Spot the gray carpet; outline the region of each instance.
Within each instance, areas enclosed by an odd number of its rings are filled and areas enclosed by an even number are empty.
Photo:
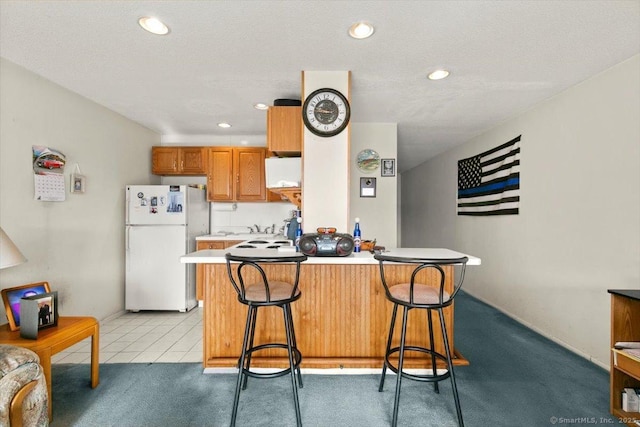
[[[609,413],[609,379],[606,371],[533,332],[467,294],[460,294],[456,300],[455,339],[457,347],[472,365],[455,369],[465,426],[492,427],[619,424]],[[235,379],[234,375],[203,375],[201,364],[105,364],[100,367],[100,386],[92,390],[89,385],[89,365],[53,365],[53,384],[54,426],[224,426],[229,424]],[[304,375],[304,387],[299,391],[304,426],[334,426],[367,427],[388,426],[392,417],[395,376],[388,376],[384,393],[377,392],[379,375],[352,375],[346,376]],[[237,426],[295,426],[289,377],[268,380],[250,379],[248,390],[242,391]],[[434,393],[431,385],[404,380],[399,415],[399,426],[457,426],[449,380],[442,382],[439,395]]]

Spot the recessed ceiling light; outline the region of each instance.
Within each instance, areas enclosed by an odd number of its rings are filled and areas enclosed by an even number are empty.
[[[449,71],[441,69],[442,70],[438,70],[434,71],[427,76],[431,80],[438,80],[446,78],[449,74]]]
[[[353,24],[349,29],[349,35],[356,39],[364,39],[370,37],[374,32],[374,27],[369,23],[365,21],[361,21]]]
[[[263,103],[256,103],[255,105],[254,103],[254,108],[260,110],[267,110],[269,106]]]
[[[231,126],[231,124],[224,122],[223,122],[216,124],[221,128],[230,128]]]
[[[169,33],[169,29],[168,26],[158,19],[154,17],[141,17],[138,22],[141,27],[147,31],[157,35],[165,35]]]

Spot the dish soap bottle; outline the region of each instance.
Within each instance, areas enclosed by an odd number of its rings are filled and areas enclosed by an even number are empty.
[[[299,245],[302,234],[302,227],[301,225],[302,219],[299,215],[296,219],[297,221],[297,227],[295,235],[295,241],[296,251],[298,252],[300,251],[300,247]]]
[[[355,227],[353,235],[354,239],[354,252],[360,252],[361,250],[361,232],[359,224],[360,219],[357,216],[355,219]]]

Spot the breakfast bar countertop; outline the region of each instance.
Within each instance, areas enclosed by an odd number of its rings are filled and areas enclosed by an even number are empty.
[[[237,255],[256,257],[289,257],[298,255],[299,253],[292,251],[286,251],[275,249],[245,249],[232,247],[227,249],[220,249],[202,250],[190,253],[181,257],[180,260],[182,264],[221,264],[226,263],[225,256],[227,252]],[[469,258],[468,265],[481,265],[481,259],[470,255],[443,248],[391,248],[383,252],[385,255],[401,257],[416,258],[442,259],[449,258],[456,258],[465,256]],[[308,257],[304,264],[336,264],[340,265],[359,264],[377,264],[378,262],[370,252],[360,252],[344,257],[333,257],[329,256]]]
[[[267,239],[274,240],[287,239],[287,237],[281,234],[257,233],[218,233],[212,234],[198,236],[194,239],[197,241],[237,241]]]

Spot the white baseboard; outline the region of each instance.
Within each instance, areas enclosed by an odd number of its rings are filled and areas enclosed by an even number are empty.
[[[608,364],[605,364],[565,342],[554,336],[550,335],[529,322],[526,321],[514,314],[505,310],[489,301],[477,296],[466,290],[465,291],[466,293],[473,297],[497,310],[521,324],[539,334],[549,339],[559,345],[584,358],[587,360],[608,371],[610,368]]]

